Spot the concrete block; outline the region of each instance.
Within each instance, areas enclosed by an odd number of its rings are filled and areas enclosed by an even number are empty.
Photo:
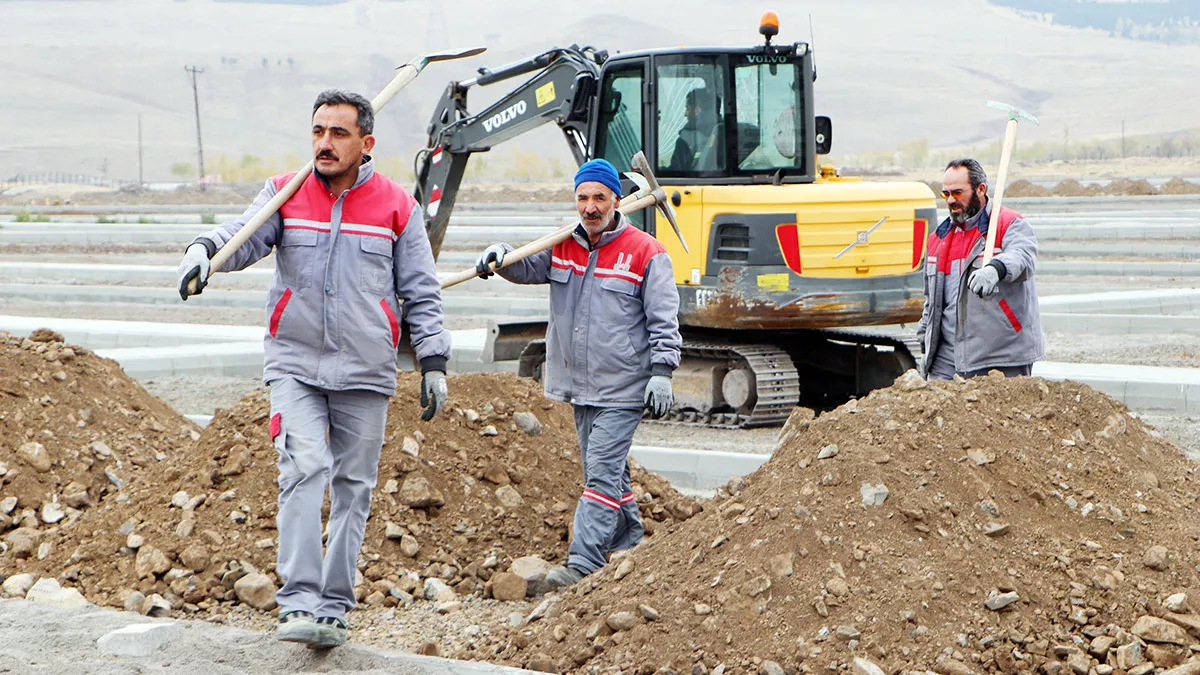
[[[150,623],[134,624],[109,632],[97,640],[97,646],[105,655],[123,657],[145,657],[153,654],[164,647],[181,632],[180,626],[172,622],[165,623]]]

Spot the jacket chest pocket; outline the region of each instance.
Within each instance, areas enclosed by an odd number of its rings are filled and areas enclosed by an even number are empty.
[[[361,287],[364,292],[376,294],[394,294],[394,281],[393,250],[392,241],[388,238],[372,236],[359,235],[359,247],[362,253],[360,264],[361,282]]]
[[[311,285],[319,232],[312,230],[284,228],[278,248],[276,265],[277,273],[286,286],[294,289],[305,288]]]
[[[621,352],[625,358],[632,359],[646,349],[647,338],[643,327],[644,317],[639,286],[631,281],[618,278],[605,278],[600,283],[600,315],[592,315],[592,324],[598,331],[604,344],[612,345]]]
[[[561,284],[567,284],[573,272],[567,269],[555,267],[551,267],[548,276],[550,282]]]

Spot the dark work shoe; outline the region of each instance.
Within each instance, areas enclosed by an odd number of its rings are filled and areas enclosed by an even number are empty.
[[[311,644],[317,637],[317,626],[312,613],[305,611],[290,611],[279,615],[279,622],[275,631],[276,640]]]
[[[545,579],[547,584],[551,590],[555,590],[571,586],[579,582],[588,573],[577,567],[572,565],[568,565],[564,567],[555,567],[548,572]]]
[[[345,620],[334,617],[318,617],[316,621],[316,638],[309,646],[315,649],[330,649],[344,644],[347,638],[348,626]]]

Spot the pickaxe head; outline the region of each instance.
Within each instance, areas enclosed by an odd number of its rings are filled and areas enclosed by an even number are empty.
[[[464,58],[478,55],[486,51],[486,47],[474,47],[476,48],[454,49],[449,49],[425,54],[418,57],[412,62],[404,65],[413,65],[420,71],[427,65],[434,62]]]
[[[1015,120],[1019,118],[1024,118],[1029,120],[1036,124],[1040,124],[1036,117],[1017,107],[995,101],[988,101],[987,106],[993,108],[1002,110],[1008,113],[1008,120]]]
[[[689,248],[679,228],[673,207],[668,200],[665,191],[659,184],[652,170],[646,157],[642,151],[638,151],[631,159],[631,166],[639,172],[646,180],[646,187],[655,198],[656,206],[671,225],[685,251],[690,253]]]

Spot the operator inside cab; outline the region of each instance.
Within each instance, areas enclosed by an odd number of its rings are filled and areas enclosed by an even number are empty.
[[[710,171],[719,170],[718,161],[718,148],[722,147],[721,129],[715,97],[706,87],[698,87],[690,90],[686,96],[685,111],[685,122],[678,135],[668,168],[672,171]]]

